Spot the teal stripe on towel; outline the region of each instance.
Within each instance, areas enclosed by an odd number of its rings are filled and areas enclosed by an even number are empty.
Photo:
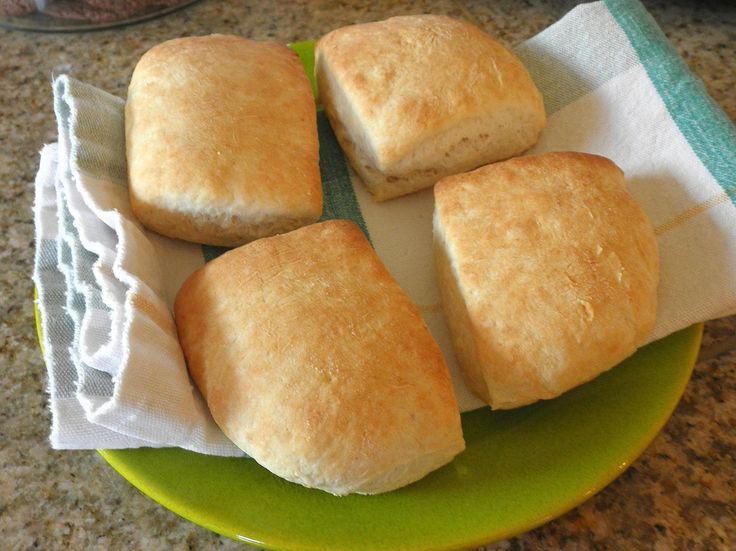
[[[345,158],[324,112],[320,109],[317,114],[318,133],[320,148],[320,168],[324,199],[323,212],[320,221],[332,219],[348,219],[353,221],[359,226],[366,236],[370,239],[352,184]],[[202,245],[202,252],[206,263],[226,252],[230,248]]]
[[[318,133],[320,146],[320,167],[324,199],[323,214],[321,220],[338,219],[346,219],[351,220],[357,224],[370,241],[370,238],[353,188],[345,158],[327,118],[323,110],[317,112]]]
[[[612,15],[627,35],[646,70],[648,75],[667,108],[670,115],[696,154],[731,199],[736,206],[736,128],[717,104],[710,97],[700,79],[694,76],[650,15],[638,0],[604,0]]]
[[[202,245],[201,247],[205,263],[210,261],[218,257],[226,252],[231,249],[229,247],[225,247],[206,245]]]

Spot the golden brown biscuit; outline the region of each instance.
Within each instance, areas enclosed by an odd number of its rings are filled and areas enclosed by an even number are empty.
[[[316,48],[316,73],[320,97],[338,139],[353,167],[377,200],[385,200],[430,186],[443,177],[519,154],[535,143],[546,121],[542,98],[521,62],[509,51],[478,28],[466,22],[434,15],[392,17],[385,21],[349,26],[330,32],[319,41]]]
[[[154,47],[143,56],[135,68],[129,88],[125,117],[130,199],[135,215],[146,227],[167,236],[214,245],[236,246],[260,237],[294,229],[317,220],[322,212],[322,190],[320,181],[315,107],[310,85],[296,54],[281,44],[248,40],[236,36],[214,35],[171,40]]]
[[[445,310],[453,338],[454,349],[471,389],[494,408],[511,408],[554,397],[601,374],[634,352],[654,326],[659,266],[657,242],[647,216],[628,193],[622,171],[607,158],[581,153],[552,153],[513,159],[442,180],[435,188],[434,234],[436,257]]]
[[[409,484],[448,462],[464,448],[458,408],[446,363],[418,311],[387,271],[355,223],[344,221],[330,221],[254,242],[228,252],[195,272],[179,291],[175,306],[177,328],[190,373],[206,400],[217,424],[232,441],[267,469],[288,480],[336,494],[384,492]]]

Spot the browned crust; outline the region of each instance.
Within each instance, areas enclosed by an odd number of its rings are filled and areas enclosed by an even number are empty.
[[[453,307],[448,316],[455,341],[470,352],[457,354],[475,391],[496,408],[514,407],[555,396],[602,373],[633,353],[645,340],[655,323],[659,261],[657,244],[650,222],[626,189],[623,173],[613,162],[600,156],[578,153],[551,153],[496,163],[467,174],[446,178],[435,186],[435,238],[442,251],[438,258],[441,274],[451,270],[452,282],[444,277],[443,296]]]
[[[330,221],[255,242],[233,250],[202,267],[185,282],[178,294],[175,306],[177,329],[191,375],[204,396],[217,423],[232,440],[265,467],[290,480],[338,494],[383,492],[407,484],[449,461],[464,448],[457,404],[442,354],[414,306],[385,269],[361,231],[352,222]]]
[[[321,214],[322,204],[315,108],[308,80],[295,53],[281,44],[255,41],[233,36],[213,35],[170,40],[152,48],[139,61],[132,77],[126,107],[126,140],[131,201],[135,214],[146,227],[168,236],[217,245],[237,245],[253,238],[293,229],[296,224],[316,221]]]

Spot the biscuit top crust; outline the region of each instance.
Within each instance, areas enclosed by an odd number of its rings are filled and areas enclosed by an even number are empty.
[[[464,448],[459,413],[449,373],[440,350],[416,308],[388,272],[357,225],[347,221],[331,220],[251,243],[228,252],[200,268],[182,286],[175,303],[177,329],[191,375],[204,396],[216,422],[231,439],[257,461],[284,478],[335,493],[377,493],[407,484],[445,463]]]
[[[528,104],[526,111],[539,112],[543,121],[544,111],[542,99],[522,63],[502,45],[474,25],[448,17],[432,15],[398,16],[384,21],[343,27],[327,34],[319,42],[316,49],[318,63],[324,64],[335,85],[340,88],[364,134],[352,139],[368,144],[369,151],[364,151],[380,171],[398,162],[426,141],[461,121],[482,117],[491,112]]]
[[[659,268],[657,243],[649,219],[627,191],[623,173],[610,159],[582,153],[548,153],[489,165],[469,173],[446,178],[435,186],[436,212],[435,224],[443,241],[473,328],[481,363],[485,366],[490,398],[495,407],[509,407],[556,395],[608,369],[636,350],[654,326]]]
[[[297,216],[310,216],[321,211],[322,195],[319,171],[315,105],[309,83],[297,55],[285,46],[274,42],[260,42],[229,35],[210,35],[169,40],[154,47],[142,56],[132,75],[126,106],[126,139],[131,195],[134,204],[155,205],[173,212],[192,213],[226,212],[238,216],[248,212],[251,217],[278,215],[285,212]]]

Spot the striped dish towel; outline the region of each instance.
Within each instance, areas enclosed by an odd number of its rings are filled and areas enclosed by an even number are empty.
[[[37,246],[35,274],[53,421],[50,441],[55,448],[119,448],[149,446],[179,446],[206,454],[241,455],[214,425],[199,394],[189,381],[172,320],[171,307],[177,288],[190,273],[223,250],[164,238],[144,230],[131,215],[126,193],[123,106],[121,99],[63,76],[54,82],[55,109],[59,125],[59,143],[43,148],[37,181],[35,206]],[[662,267],[657,325],[651,339],[657,339],[697,322],[736,313],[736,130],[675,52],[644,8],[635,0],[610,1],[579,5],[557,23],[515,49],[543,93],[549,118],[541,140],[530,153],[558,150],[584,151],[608,156],[624,169],[632,193],[652,219],[659,241]],[[391,273],[418,306],[449,361],[461,408],[466,411],[483,405],[468,392],[457,370],[434,276],[431,237],[433,199],[431,189],[378,205],[358,182],[353,186],[351,175],[323,113],[318,119],[326,218],[349,218],[361,225]]]

